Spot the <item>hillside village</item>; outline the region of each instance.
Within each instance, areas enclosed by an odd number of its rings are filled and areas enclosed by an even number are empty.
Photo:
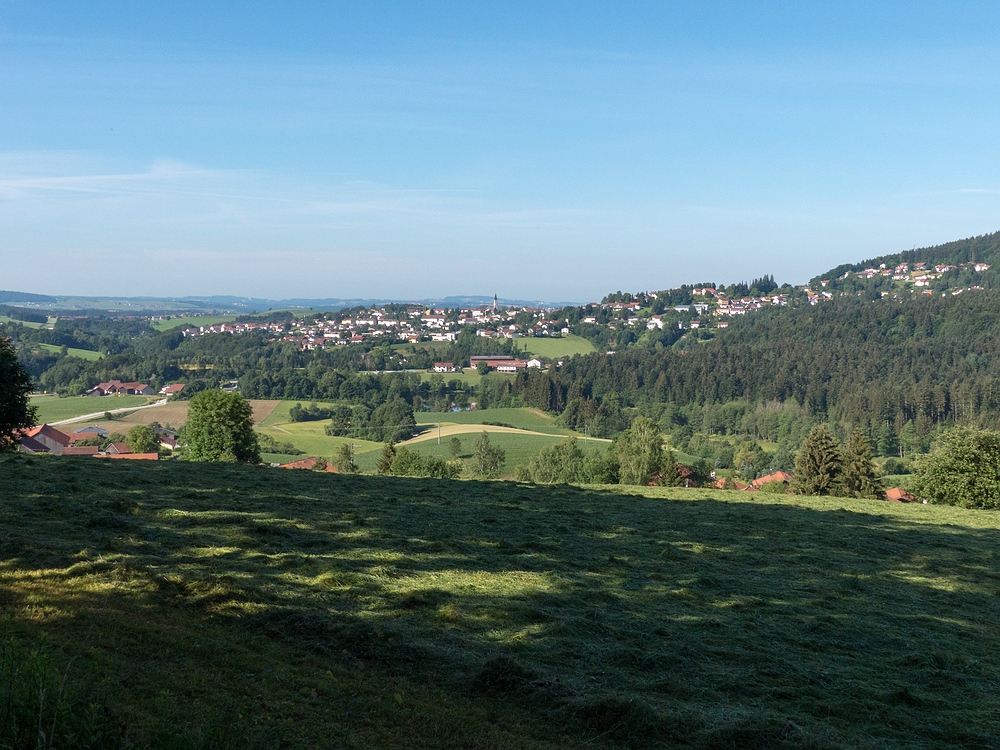
[[[838,290],[832,281],[824,278],[814,285],[784,286],[767,294],[729,295],[713,286],[683,286],[676,289],[623,295],[628,300],[604,301],[573,308],[548,308],[500,304],[496,297],[492,305],[459,308],[427,307],[416,305],[388,305],[340,312],[310,313],[285,322],[243,320],[182,328],[185,338],[197,338],[205,335],[263,333],[272,341],[296,342],[305,350],[366,343],[454,342],[462,331],[473,330],[477,336],[488,338],[562,337],[569,334],[586,335],[585,326],[597,326],[613,331],[633,330],[636,334],[671,327],[682,331],[728,328],[730,319],[770,308],[799,304],[813,305],[857,292]],[[900,264],[890,268],[885,264],[845,274],[841,279],[856,279],[863,282],[878,279],[894,282],[893,291],[880,291],[881,297],[910,293],[935,294],[934,283],[950,271],[960,270],[981,273],[990,269],[987,263],[937,264],[918,262]],[[951,295],[982,289],[978,284],[939,291]],[[675,298],[683,299],[682,303],[672,304]]]
[[[900,263],[894,267],[888,267],[886,263],[882,263],[877,267],[869,267],[856,272],[846,271],[841,278],[847,279],[852,277],[866,281],[878,278],[890,280],[922,289],[924,294],[933,294],[934,290],[930,288],[935,280],[941,279],[944,275],[952,271],[967,270],[978,274],[990,270],[990,264],[979,262],[973,262],[953,264],[932,264],[927,262]],[[982,286],[973,285],[950,290],[951,294],[956,295],[969,290],[980,290]],[[829,279],[820,280],[821,287],[827,287],[830,283]],[[890,294],[883,291],[883,296]]]
[[[634,329],[639,332],[672,326],[682,330],[728,327],[727,317],[744,315],[767,307],[788,305],[789,294],[780,294],[731,298],[710,287],[692,289],[693,302],[671,306],[659,314],[653,314],[653,308],[638,302],[613,302],[593,303],[577,308],[552,309],[523,306],[482,306],[474,308],[428,308],[408,305],[403,313],[394,313],[381,306],[360,311],[333,313],[314,313],[285,322],[258,322],[251,320],[184,327],[182,333],[188,339],[214,334],[264,333],[273,341],[298,342],[304,350],[369,342],[404,343],[433,342],[454,342],[463,330],[474,330],[477,336],[487,338],[559,337],[578,332],[580,326],[602,326],[612,330]],[[807,298],[811,304],[834,297],[828,293],[810,294]],[[656,299],[658,293],[641,293],[645,299]]]

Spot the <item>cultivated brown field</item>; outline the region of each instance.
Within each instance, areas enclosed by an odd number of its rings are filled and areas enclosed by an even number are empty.
[[[115,420],[114,423],[127,424],[149,424],[156,422],[164,426],[169,425],[175,429],[186,423],[189,401],[178,401],[150,408],[140,409]],[[250,400],[253,413],[254,424],[258,425],[271,414],[280,402],[271,400]],[[104,419],[100,419],[87,423],[74,424],[72,428],[77,429],[87,424],[99,424],[104,426],[108,424]]]

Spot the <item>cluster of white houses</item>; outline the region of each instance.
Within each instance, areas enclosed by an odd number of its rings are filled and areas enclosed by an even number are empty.
[[[219,333],[240,334],[259,332],[268,334],[272,341],[292,341],[300,344],[303,349],[309,350],[369,341],[415,342],[425,340],[446,342],[453,341],[466,326],[476,326],[476,335],[493,338],[517,338],[523,336],[546,336],[569,333],[569,329],[547,318],[546,311],[531,307],[501,308],[495,303],[491,306],[456,309],[408,307],[402,312],[390,312],[383,308],[374,308],[362,312],[340,314],[328,313],[321,316],[296,319],[287,324],[246,322],[218,324],[184,328],[183,336],[190,338]],[[525,325],[514,322],[515,316],[524,312],[532,313],[534,320],[532,324]]]
[[[860,279],[870,280],[878,276],[912,284],[917,287],[926,287],[935,279],[950,271],[962,268],[969,268],[979,273],[989,270],[990,264],[971,262],[954,265],[946,264],[937,264],[930,267],[926,261],[915,263],[902,263],[892,268],[883,263],[877,268],[867,268],[852,274]],[[847,271],[842,278],[849,278],[853,272]],[[825,287],[830,281],[824,279],[821,283]]]
[[[293,341],[306,350],[381,340],[393,342],[454,341],[463,329],[474,326],[477,336],[493,338],[541,337],[566,335],[571,332],[569,321],[554,319],[552,310],[522,306],[500,308],[495,298],[493,305],[457,309],[429,308],[413,305],[389,310],[384,307],[341,313],[328,313],[296,319],[288,323],[266,322],[235,322],[185,327],[182,335],[191,338],[212,334],[265,333],[273,341]],[[727,318],[745,315],[762,309],[790,304],[789,295],[782,293],[732,298],[710,286],[691,288],[692,303],[670,306],[664,313],[651,315],[638,301],[592,303],[581,308],[581,324],[605,324],[612,329],[624,326],[661,330],[672,319],[682,329],[714,325],[720,328],[728,327]],[[925,287],[951,269],[969,267],[978,272],[990,269],[986,263],[929,266],[925,263],[904,264],[891,268],[882,265],[857,272],[846,272],[844,279],[853,275],[862,280],[880,276]],[[813,305],[834,298],[833,291],[799,286],[797,290]],[[612,321],[598,314],[599,309],[615,313]],[[640,293],[656,299],[657,293]],[[826,287],[830,282],[824,279],[819,285]]]

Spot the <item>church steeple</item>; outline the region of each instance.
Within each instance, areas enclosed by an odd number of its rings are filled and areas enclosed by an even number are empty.
[[[496,293],[494,296],[493,305],[493,309],[495,313],[498,309],[498,299]]]

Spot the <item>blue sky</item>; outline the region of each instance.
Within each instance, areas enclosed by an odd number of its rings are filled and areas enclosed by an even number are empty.
[[[502,297],[586,301],[618,289],[656,289],[703,281],[731,282],[768,273],[797,284],[835,264],[1000,230],[1000,5],[993,3],[849,2],[455,3],[301,2],[262,3],[198,2],[0,2],[0,288],[56,294],[121,295],[231,294],[266,297],[425,297],[499,292]]]

